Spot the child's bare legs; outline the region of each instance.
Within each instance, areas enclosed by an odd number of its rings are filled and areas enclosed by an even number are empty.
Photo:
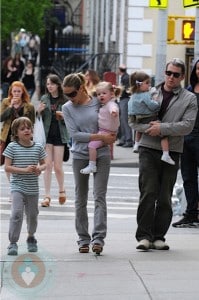
[[[42,206],[47,208],[50,204],[51,197],[50,195],[52,176],[52,171],[54,165],[54,167],[55,175],[58,183],[59,189],[59,201],[61,205],[65,202],[66,198],[65,194],[64,181],[63,162],[63,158],[64,146],[54,146],[51,144],[47,144],[46,147],[47,158],[46,161],[46,169],[44,173],[44,177],[45,195],[44,201],[42,202]]]
[[[172,165],[175,165],[175,163],[171,157],[170,158],[169,151],[169,142],[167,137],[165,137],[161,139],[161,145],[163,153],[162,158],[161,156],[161,160]]]
[[[94,148],[90,148],[89,146],[89,165],[83,169],[80,170],[80,173],[84,174],[88,174],[97,172],[96,162],[97,156],[97,150]]]
[[[140,141],[142,134],[141,132],[136,131],[135,136],[135,142],[133,147],[133,151],[134,153],[138,153],[138,150]]]

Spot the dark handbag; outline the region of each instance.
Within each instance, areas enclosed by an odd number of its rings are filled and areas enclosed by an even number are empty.
[[[0,147],[1,161],[1,165],[0,163],[1,167],[4,163],[5,161],[5,159],[4,155],[2,155],[6,147],[6,142],[2,141],[0,141]]]
[[[63,161],[66,162],[68,161],[70,156],[70,152],[69,148],[67,144],[64,145],[64,150]]]

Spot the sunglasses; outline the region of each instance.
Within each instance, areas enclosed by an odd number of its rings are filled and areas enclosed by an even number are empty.
[[[169,71],[165,71],[165,74],[170,77],[172,74],[174,78],[179,78],[181,75],[181,73]]]
[[[76,90],[70,93],[65,93],[65,97],[66,96],[69,98],[73,98],[77,96],[78,91]]]

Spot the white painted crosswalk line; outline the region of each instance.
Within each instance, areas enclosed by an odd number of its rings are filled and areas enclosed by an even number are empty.
[[[120,218],[118,219],[126,218],[130,218],[135,217],[137,208],[137,203],[130,202],[116,201],[107,201],[107,206],[108,218]],[[48,208],[44,208],[40,207],[39,210],[39,217],[64,217],[74,217],[75,215],[74,211],[75,209],[73,200],[68,200],[65,204],[61,206],[59,205],[57,200],[52,198],[51,202],[51,206]],[[5,216],[9,216],[10,214],[10,209],[11,203],[8,202],[8,198],[4,196],[1,200],[1,206],[4,206],[1,210],[1,214]],[[93,216],[94,205],[93,201],[88,201],[88,205],[87,205],[89,212],[88,214],[90,218],[91,217]]]

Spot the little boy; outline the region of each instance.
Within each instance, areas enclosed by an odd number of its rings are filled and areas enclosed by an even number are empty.
[[[34,236],[37,226],[37,219],[39,211],[38,209],[39,189],[38,177],[46,167],[45,160],[46,154],[43,146],[39,143],[33,142],[33,127],[29,118],[25,117],[19,117],[13,121],[11,128],[13,142],[9,143],[3,154],[5,157],[5,171],[11,174],[10,179],[10,185],[12,196],[12,205],[9,229],[9,236],[10,244],[8,247],[8,255],[18,255],[18,248],[17,244],[20,234],[23,220],[24,208],[26,215],[28,236],[27,241],[27,247],[29,252],[37,252],[37,241]]]

